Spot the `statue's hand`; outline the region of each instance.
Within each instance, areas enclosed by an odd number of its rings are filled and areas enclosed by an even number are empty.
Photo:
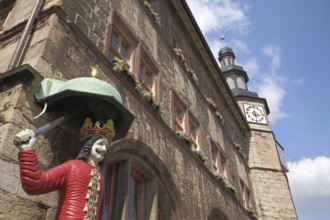
[[[32,149],[34,144],[36,140],[35,138],[35,134],[33,130],[27,129],[25,129],[16,134],[16,135],[14,139],[14,143],[20,150],[20,151],[24,150],[28,150]]]

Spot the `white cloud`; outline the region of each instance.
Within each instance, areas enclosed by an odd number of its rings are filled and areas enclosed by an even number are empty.
[[[290,83],[292,85],[299,85],[303,84],[304,80],[304,78],[303,77],[299,77],[301,78],[292,79]]]
[[[313,159],[307,158],[300,159],[300,161],[288,162],[288,166],[290,171],[288,174],[288,177],[292,193],[297,211],[301,220],[308,219],[321,219],[314,217],[319,213],[323,213],[324,219],[330,219],[330,211],[329,207],[330,201],[330,158],[324,157],[317,157]]]
[[[254,78],[257,75],[259,71],[259,64],[257,59],[255,58],[257,57],[251,57],[249,58],[243,63],[239,65],[242,65],[244,69],[247,73],[248,75],[250,80]]]
[[[233,40],[231,43],[234,45],[232,46],[235,52],[244,53],[249,53],[250,51],[246,43],[239,40]]]
[[[280,68],[281,62],[281,47],[278,45],[267,45],[262,49],[264,54],[265,55],[271,58],[271,63],[270,68],[271,66],[271,72],[272,74],[276,74],[278,69]]]
[[[243,6],[236,2],[232,0],[186,0],[193,14],[199,15],[195,17],[200,28],[205,35],[210,32],[215,30],[216,25],[220,27],[224,31],[232,31],[237,32],[241,34],[247,34],[250,30],[250,22],[249,18],[245,14],[249,9],[249,7],[245,5]]]
[[[288,117],[287,113],[283,112],[281,106],[282,108],[282,103],[286,93],[284,86],[285,79],[278,74],[278,71],[281,65],[281,47],[278,45],[266,45],[262,50],[265,56],[271,58],[269,66],[270,71],[266,74],[260,75],[259,83],[254,87],[261,98],[266,98],[270,109],[270,113],[269,118],[271,124],[275,125],[279,119],[282,119]]]
[[[286,113],[282,112],[281,108],[283,99],[285,97],[286,93],[283,87],[279,84],[277,80],[271,77],[267,76],[263,77],[265,78],[262,78],[261,82],[257,87],[257,92],[261,98],[266,98],[271,112],[269,116],[270,123],[274,125],[279,119],[285,118],[288,116]]]

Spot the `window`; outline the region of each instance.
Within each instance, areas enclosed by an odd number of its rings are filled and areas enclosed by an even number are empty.
[[[227,181],[231,182],[230,177],[229,165],[229,161],[224,154],[220,148],[212,141],[210,141],[211,149],[212,167],[214,172],[219,174],[223,176]]]
[[[223,153],[219,151],[220,159],[220,171],[229,182],[231,182],[230,178],[229,163],[228,159],[225,157],[224,153]]]
[[[104,216],[108,216],[108,213],[112,213],[113,202],[115,185],[116,169],[116,165],[114,164],[109,164],[107,169],[106,172],[105,179],[106,179],[105,183],[106,193],[106,199],[104,213],[105,213]],[[108,218],[103,218],[104,220]]]
[[[199,143],[199,139],[200,134],[199,129],[199,124],[195,117],[194,117],[190,111],[187,111],[187,109],[183,103],[179,98],[173,91],[172,94],[172,127],[175,132],[179,131],[183,131],[184,133],[184,137],[189,143],[192,148],[191,151],[202,153],[202,150]]]
[[[0,30],[2,29],[5,24],[14,5],[15,1],[11,0],[2,0],[4,1],[0,1]]]
[[[128,215],[129,219],[136,220],[140,220],[144,219],[144,211],[143,213],[144,207],[144,193],[145,183],[144,179],[140,173],[139,173],[134,169],[132,169],[131,172],[129,187],[130,187],[129,192],[129,202]]]
[[[173,48],[181,48],[181,46],[182,46],[178,36],[174,30],[173,29],[172,27],[171,36],[171,44]]]
[[[197,121],[190,112],[188,112],[189,116],[189,121],[188,126],[190,126],[186,129],[186,133],[190,135],[195,145],[196,149],[200,150],[198,137],[199,135],[199,125]]]
[[[230,77],[227,77],[226,79],[228,86],[229,84],[230,89],[234,89],[235,88],[235,84],[234,80]]]
[[[237,83],[238,88],[245,89],[246,89],[246,85],[242,77],[238,77],[236,81]]]
[[[182,131],[186,132],[185,125],[185,120],[186,108],[182,102],[178,97],[177,95],[173,93],[173,129],[176,131]]]
[[[111,162],[104,167],[105,173],[105,181],[106,201],[104,214],[101,220],[127,219],[131,220],[154,219],[156,218],[161,220],[170,219],[173,214],[173,209],[168,190],[166,187],[169,182],[162,183],[153,170],[140,159],[135,156],[131,156],[124,153],[119,153],[116,155],[112,155],[112,156],[116,162]]]
[[[212,164],[212,168],[215,173],[219,173],[220,175],[219,164],[219,151],[216,145],[211,141],[211,152]]]
[[[112,31],[110,45],[110,50],[108,59],[112,61],[113,61],[115,57],[116,57],[124,61],[129,68],[130,59],[130,57],[131,51],[130,53],[131,48],[130,44],[128,42],[124,37],[119,31],[116,27]]]
[[[110,61],[114,61],[115,57],[123,61],[126,66],[129,70],[133,71],[132,67],[135,65],[136,59],[140,59],[140,51],[137,49],[138,43],[137,39],[133,31],[131,31],[127,23],[123,17],[119,13],[114,12],[113,19],[112,23],[109,25],[108,29],[106,45],[105,50],[105,55]]]
[[[246,208],[250,208],[251,207],[250,200],[250,191],[247,186],[241,178],[240,179],[240,184],[242,195],[243,200],[244,204],[245,209]]]
[[[159,74],[157,69],[147,54],[146,54],[145,50],[142,50],[142,55],[140,63],[140,69],[139,67],[138,77],[137,77],[144,89],[152,94],[156,99],[156,100],[160,101],[160,97],[159,96],[160,90],[158,89],[160,82],[161,81],[157,80],[158,74]]]

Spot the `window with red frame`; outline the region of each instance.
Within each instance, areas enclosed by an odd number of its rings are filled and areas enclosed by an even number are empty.
[[[154,67],[153,69],[149,63],[144,59],[142,59],[140,66],[139,76],[138,77],[140,82],[145,90],[149,91],[151,94],[155,95],[155,91],[154,84],[156,78],[157,72]]]
[[[128,218],[131,220],[140,220],[144,219],[144,194],[145,182],[143,176],[136,171],[136,170],[132,169],[131,172],[129,187],[129,201],[128,214]]]
[[[111,220],[111,215],[114,201],[112,200],[114,199],[116,175],[116,165],[114,164],[109,164],[106,170],[105,181],[106,195],[104,211],[103,219],[106,220]]]
[[[221,151],[219,151],[220,165],[220,171],[228,181],[232,181],[230,179],[229,162],[228,160]]]
[[[189,120],[188,126],[186,130],[186,133],[189,134],[193,141],[196,148],[197,149],[199,149],[198,139],[199,133],[199,125],[197,121],[194,117],[189,111],[188,114],[188,122]]]
[[[219,151],[216,145],[211,141],[210,144],[211,142],[211,151],[212,165],[213,171],[220,174],[219,165]]]
[[[178,97],[177,95],[173,93],[173,122],[174,130],[177,131],[186,131],[185,126],[185,119],[186,107]]]
[[[130,43],[126,40],[124,36],[118,29],[119,28],[114,27],[112,30],[110,44],[110,51],[108,57],[109,60],[112,61],[117,57],[119,59],[123,60],[129,69],[131,51],[131,47]]]
[[[250,204],[250,191],[242,179],[240,179],[240,184],[242,195],[243,200],[245,208],[249,208],[251,207]]]
[[[1,30],[3,26],[4,26],[11,11],[14,5],[15,1],[11,0],[2,0],[4,1],[0,1],[0,30]]]

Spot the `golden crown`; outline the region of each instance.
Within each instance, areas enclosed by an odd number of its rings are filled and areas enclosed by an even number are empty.
[[[80,140],[82,140],[88,137],[93,136],[101,136],[111,141],[115,135],[114,124],[112,120],[110,119],[102,126],[101,126],[99,121],[96,121],[94,127],[91,118],[87,117],[85,120],[81,129],[80,136]]]

